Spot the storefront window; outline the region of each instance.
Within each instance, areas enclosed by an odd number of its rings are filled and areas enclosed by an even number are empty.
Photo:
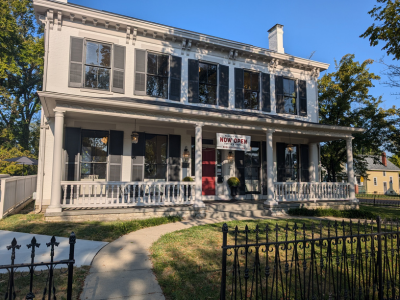
[[[167,170],[167,150],[168,136],[164,135],[146,134],[145,153],[145,166],[144,179],[159,179],[166,180]]]
[[[81,137],[82,135],[82,149],[81,172],[81,180],[106,180],[107,163],[108,149],[109,131],[82,130]]]

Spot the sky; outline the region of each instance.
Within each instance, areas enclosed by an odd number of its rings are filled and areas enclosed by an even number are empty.
[[[370,93],[376,97],[382,96],[384,102],[381,106],[386,109],[394,105],[398,106],[400,96],[393,95],[396,91],[392,88],[384,86],[381,82],[385,81],[385,77],[382,73],[386,67],[377,62],[383,57],[386,63],[392,63],[392,57],[388,57],[385,52],[381,50],[383,43],[371,48],[368,40],[358,37],[374,22],[368,13],[374,6],[377,0],[282,0],[274,1],[268,0],[248,1],[226,0],[203,0],[199,1],[181,0],[170,0],[166,1],[154,0],[111,0],[69,0],[69,2],[97,9],[125,15],[140,19],[245,43],[264,48],[268,48],[268,30],[277,23],[284,25],[284,34],[283,38],[285,53],[304,58],[308,58],[315,51],[311,59],[330,64],[329,68],[326,72],[333,72],[335,68],[335,60],[339,61],[346,53],[355,54],[355,59],[361,62],[367,59],[372,59],[376,62],[370,66],[370,71],[383,78],[379,81],[374,81],[375,87],[371,88]]]

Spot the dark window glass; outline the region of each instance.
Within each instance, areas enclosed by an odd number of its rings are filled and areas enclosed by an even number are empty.
[[[298,146],[292,146],[290,151],[289,147],[285,147],[285,165],[282,171],[283,175],[283,182],[297,182],[299,179],[298,173],[299,169],[298,156]]]
[[[199,103],[207,104],[216,105],[217,97],[217,65],[208,64],[206,63],[199,63]]]
[[[82,143],[81,147],[82,151],[81,156],[81,180],[91,180],[106,179],[107,162],[108,150],[108,145],[109,135],[107,131],[82,130]]]
[[[146,134],[145,155],[145,179],[162,179],[166,180],[167,162],[167,136],[163,135]]]
[[[244,162],[244,169],[245,189],[246,193],[260,193],[261,189],[260,172],[260,164],[261,166],[260,157],[260,142],[252,142],[252,146],[250,151],[245,151]]]
[[[195,137],[191,137],[191,175],[194,176],[195,176]]]
[[[258,110],[259,108],[259,73],[247,71],[244,71],[244,103],[243,108],[246,109]]]
[[[148,53],[147,62],[147,81],[146,94],[150,96],[162,98],[167,99],[168,97],[168,88],[169,66],[169,56],[167,55],[156,54],[152,53]]]
[[[92,42],[86,42],[85,81],[85,87],[90,88],[108,90],[110,89],[110,84],[111,50],[111,46],[104,44]]]
[[[297,102],[297,97],[295,81],[293,80],[284,78],[283,81],[284,102],[284,109],[285,113],[292,114],[297,114],[297,105],[296,100]]]

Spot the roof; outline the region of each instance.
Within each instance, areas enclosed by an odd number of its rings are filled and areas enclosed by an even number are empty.
[[[400,171],[400,168],[395,165],[387,159],[387,166],[385,166],[383,165],[381,156],[375,156],[369,155],[371,156],[366,156],[367,168],[367,170],[371,171],[373,170],[392,171]]]

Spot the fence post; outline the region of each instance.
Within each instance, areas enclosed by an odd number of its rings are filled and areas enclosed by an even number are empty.
[[[76,237],[74,232],[72,232],[69,238],[70,249],[69,256],[69,260],[73,260],[73,262],[69,262],[68,265],[68,276],[67,295],[67,300],[71,300],[72,298],[72,293],[73,275],[74,255],[75,245],[76,241]]]
[[[227,249],[224,247],[227,246],[227,241],[228,227],[226,223],[224,223],[222,228],[223,236],[222,255],[222,268],[221,285],[220,300],[225,300],[226,298],[226,294],[225,296],[226,290],[226,271],[227,253]]]
[[[381,229],[381,219],[379,215],[377,218],[377,233],[378,251],[377,255],[378,271],[378,298],[379,300],[383,300],[383,276],[382,271],[383,273],[382,262],[382,248]]]
[[[376,195],[374,195],[374,207],[376,204],[376,199],[375,201]]]

